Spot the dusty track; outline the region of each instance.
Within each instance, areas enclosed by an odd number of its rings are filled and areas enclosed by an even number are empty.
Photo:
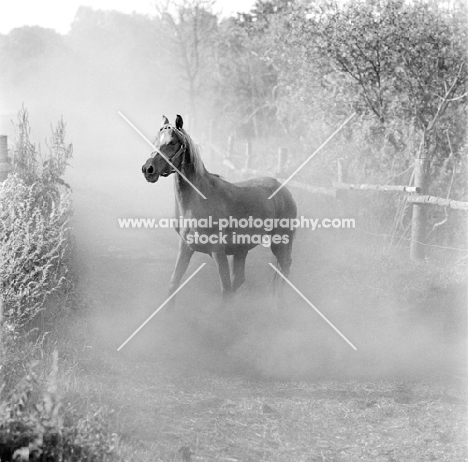
[[[400,354],[381,356],[372,349],[372,342],[356,338],[361,347],[359,360],[314,318],[304,314],[296,299],[284,313],[272,314],[268,288],[270,280],[266,265],[270,258],[268,251],[260,249],[250,256],[248,267],[248,285],[238,296],[232,310],[220,311],[217,275],[211,262],[180,294],[177,313],[172,316],[158,316],[119,353],[115,350],[165,298],[167,284],[175,257],[177,240],[172,230],[145,231],[123,231],[111,226],[111,202],[94,224],[94,230],[105,229],[106,233],[78,230],[85,278],[83,282],[92,305],[90,321],[96,334],[86,358],[82,360],[80,381],[90,400],[115,411],[110,426],[117,432],[129,460],[270,461],[372,461],[467,460],[466,435],[466,402],[463,377],[436,373],[437,368],[398,369]],[[364,333],[347,321],[343,326],[351,336]],[[320,298],[331,287],[305,287]],[[188,273],[209,258],[196,254]],[[382,322],[377,328],[369,321],[367,330],[381,335]],[[296,255],[298,269],[306,270],[308,263]],[[391,365],[386,372],[381,365],[387,361]],[[86,210],[77,211],[77,223]],[[337,304],[347,294],[337,294]]]

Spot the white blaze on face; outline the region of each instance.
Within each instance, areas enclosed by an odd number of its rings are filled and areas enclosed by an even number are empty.
[[[160,145],[162,145],[171,141],[171,133],[167,130],[163,130],[160,137]]]

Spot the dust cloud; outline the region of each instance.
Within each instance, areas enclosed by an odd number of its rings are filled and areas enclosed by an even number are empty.
[[[188,275],[203,262],[209,263],[179,295],[175,313],[160,312],[119,354],[115,350],[166,298],[168,283],[177,252],[177,236],[173,230],[119,229],[117,218],[171,217],[174,203],[171,177],[154,184],[146,183],[140,168],[152,150],[117,113],[122,112],[150,139],[156,134],[162,113],[171,118],[187,112],[187,100],[163,51],[164,41],[156,36],[150,53],[134,53],[134,43],[124,40],[99,50],[77,21],[68,36],[62,38],[68,51],[52,51],[40,62],[34,62],[30,71],[11,79],[8,93],[4,92],[4,113],[13,114],[24,104],[29,110],[33,139],[41,143],[51,124],[62,116],[67,124],[67,139],[74,144],[74,158],[66,179],[73,188],[74,224],[81,275],[81,289],[90,305],[89,316],[97,348],[103,348],[133,360],[157,358],[169,364],[191,364],[225,373],[241,373],[268,379],[339,377],[370,377],[421,372],[449,366],[458,345],[444,329],[444,323],[434,314],[429,322],[418,316],[420,289],[412,298],[402,299],[391,269],[381,269],[388,257],[373,256],[370,263],[359,257],[373,253],[353,230],[312,232],[300,230],[294,248],[291,280],[356,347],[356,352],[287,286],[285,305],[275,312],[272,294],[272,269],[266,264],[273,259],[268,249],[259,248],[250,253],[247,261],[246,282],[228,308],[221,306],[218,279],[214,265],[207,256],[196,254],[188,271]],[[315,204],[312,198],[300,194],[300,210],[313,211],[315,218],[333,211],[330,204]],[[380,279],[369,281],[377,273]]]

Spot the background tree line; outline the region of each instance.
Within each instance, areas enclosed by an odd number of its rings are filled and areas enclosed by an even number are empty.
[[[80,7],[69,33],[63,36],[47,29],[24,27],[0,37],[0,53],[5,70],[0,85],[21,85],[22,80],[40,80],[47,91],[62,94],[64,103],[91,110],[97,105],[114,105],[116,101],[133,100],[135,107],[157,109],[162,97],[185,114],[191,131],[197,139],[209,131],[209,121],[214,120],[215,141],[224,145],[229,134],[236,138],[235,152],[240,155],[241,143],[249,139],[254,147],[254,167],[274,165],[277,145],[287,146],[292,154],[289,167],[293,169],[317,147],[345,117],[356,111],[358,115],[322,154],[301,172],[302,177],[319,184],[330,184],[335,178],[336,158],[347,158],[350,180],[358,182],[410,184],[414,159],[422,154],[431,160],[430,193],[466,201],[467,152],[466,143],[466,7],[462,1],[453,1],[443,6],[434,1],[364,0],[358,2],[258,0],[250,12],[228,17],[219,15],[212,0],[174,0],[158,3],[151,17]],[[431,213],[432,225],[443,222],[445,211],[434,209]],[[403,233],[407,226],[404,220],[394,225]],[[396,217],[386,209],[389,221]],[[369,216],[376,211],[371,206]]]

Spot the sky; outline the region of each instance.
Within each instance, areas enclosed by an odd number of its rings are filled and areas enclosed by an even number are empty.
[[[135,12],[143,14],[153,14],[155,0],[15,0],[9,1],[1,0],[0,7],[0,33],[5,34],[9,33],[11,29],[27,25],[37,25],[55,30],[64,34],[68,32],[72,21],[77,10],[80,5],[93,7],[94,9],[115,10],[127,13]],[[255,0],[216,0],[215,10],[227,14],[249,10],[253,4]]]

